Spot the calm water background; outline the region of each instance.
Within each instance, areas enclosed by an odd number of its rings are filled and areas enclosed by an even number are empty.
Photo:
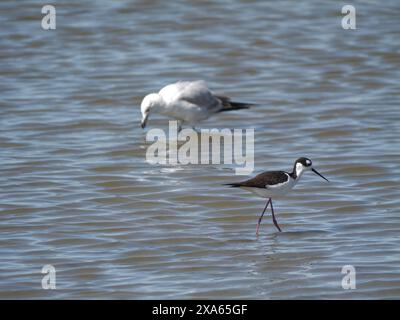
[[[357,30],[342,30],[341,25],[341,2],[283,1],[278,2],[250,1],[191,2],[187,1],[55,1],[57,12],[57,30],[48,32],[41,29],[41,1],[0,1],[0,166],[0,298],[258,298],[262,299],[323,298],[400,298],[400,142],[400,29],[399,25],[400,5],[399,1],[352,1],[357,10]],[[244,191],[226,188],[220,184],[245,179],[234,175],[234,167],[221,165],[185,166],[152,166],[145,162],[145,133],[139,126],[139,104],[144,94],[156,91],[166,84],[181,79],[205,79],[213,90],[230,95],[237,100],[259,103],[253,110],[222,114],[204,123],[203,128],[255,128],[255,174],[264,170],[289,169],[298,156],[309,156],[318,169],[331,180],[330,184],[311,174],[305,175],[292,194],[274,202],[277,216],[283,232],[278,234],[268,215],[263,222],[260,237],[255,237],[256,222],[265,202]],[[46,264],[53,264],[57,271],[57,290],[41,290],[41,268]],[[349,263],[357,269],[357,290],[343,291],[341,268]],[[165,118],[155,116],[149,121],[150,128],[167,128]]]

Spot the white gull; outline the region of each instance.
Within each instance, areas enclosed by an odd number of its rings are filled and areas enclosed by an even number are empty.
[[[150,113],[158,113],[169,117],[178,120],[180,131],[183,124],[187,124],[193,127],[199,122],[207,119],[216,113],[233,110],[246,109],[254,104],[244,103],[231,101],[229,97],[215,94],[209,89],[204,81],[198,81],[181,81],[165,86],[157,93],[153,93],[146,95],[142,101],[141,106],[142,119],[141,122],[142,129],[146,126]]]

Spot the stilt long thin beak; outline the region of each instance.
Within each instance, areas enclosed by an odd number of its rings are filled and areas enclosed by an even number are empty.
[[[318,175],[322,178],[328,182],[330,181],[327,179],[315,169],[314,168],[310,169],[316,174]]]

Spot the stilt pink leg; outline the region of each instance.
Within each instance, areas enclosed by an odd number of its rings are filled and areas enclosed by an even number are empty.
[[[264,209],[258,221],[257,227],[256,230],[256,235],[258,235],[260,225],[264,214],[270,202],[271,202],[272,205],[271,198],[268,199],[270,200],[268,200]]]
[[[276,219],[275,218],[274,211],[272,203],[272,199],[270,199],[271,205],[272,218],[275,226],[276,226],[279,231],[280,233],[281,231],[281,230],[278,224]]]

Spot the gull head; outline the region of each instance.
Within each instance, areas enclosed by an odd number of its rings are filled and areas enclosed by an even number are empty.
[[[162,103],[162,99],[160,95],[156,93],[152,93],[147,95],[146,95],[142,101],[141,106],[141,111],[142,115],[141,126],[144,129],[147,123],[148,118],[150,113],[151,112],[157,109]]]
[[[301,176],[303,172],[311,170],[313,172],[325,180],[329,182],[329,180],[327,179],[314,168],[313,167],[312,161],[309,159],[304,157],[300,157],[302,158],[297,159],[295,163],[295,168],[296,176],[299,177]]]

